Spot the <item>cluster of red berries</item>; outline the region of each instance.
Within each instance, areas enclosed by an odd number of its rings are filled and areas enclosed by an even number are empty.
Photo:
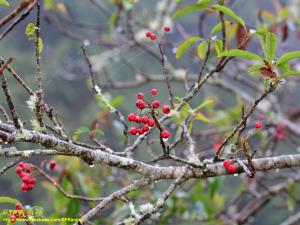
[[[234,174],[237,170],[236,166],[232,164],[231,163],[229,160],[225,160],[223,163],[223,165],[227,170],[229,173]]]
[[[25,212],[24,214],[23,208],[21,204],[16,204],[15,206],[15,210],[12,211],[12,215],[10,217],[10,222],[16,222],[16,219],[19,218],[24,218],[25,216]]]
[[[32,172],[33,168],[31,164],[25,163],[24,162],[20,162],[18,165],[18,166],[15,171],[19,176],[22,180],[22,182],[21,187],[22,191],[28,191],[33,189],[35,184],[36,184],[36,179],[32,177]]]
[[[148,31],[145,33],[147,38],[152,39],[150,40],[155,41],[157,37],[156,34],[155,34],[150,31]],[[165,32],[168,32],[172,29],[168,26],[165,26],[164,29]]]
[[[131,122],[134,122],[138,124],[138,127],[134,127],[130,129],[130,134],[135,135],[141,135],[150,130],[150,127],[154,127],[157,125],[154,118],[149,117],[148,115],[152,116],[152,110],[156,110],[160,107],[161,103],[157,100],[153,100],[151,103],[147,101],[144,97],[145,97],[145,93],[138,93],[137,96],[136,106],[139,110],[134,113],[130,113],[128,116],[128,120]],[[162,111],[165,115],[166,114],[170,113],[171,109],[169,105],[163,105],[162,107]],[[169,131],[165,130],[164,129],[161,133],[161,137],[167,139],[170,135]],[[151,93],[153,96],[158,94],[158,93],[157,89],[153,89],[152,88]],[[145,109],[150,109],[150,111],[145,111]],[[157,111],[154,111],[155,115],[157,115]]]

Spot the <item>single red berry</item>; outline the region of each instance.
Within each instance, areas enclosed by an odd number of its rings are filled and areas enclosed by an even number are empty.
[[[151,37],[151,34],[153,34],[149,31],[146,32],[146,37]]]
[[[52,170],[55,168],[56,164],[57,163],[53,160],[52,159],[49,163],[49,167],[51,171]]]
[[[21,179],[22,179],[25,174],[26,173],[21,172],[18,174]]]
[[[137,96],[138,99],[143,99],[144,97],[144,93],[138,93]]]
[[[30,164],[25,163],[23,168],[24,168],[25,171],[29,173],[32,171],[32,165]]]
[[[169,131],[165,130],[164,129],[161,133],[161,137],[164,138],[168,138],[170,135]]]
[[[152,89],[151,92],[152,95],[154,95],[158,94],[158,90],[156,89]]]
[[[25,183],[22,183],[21,186],[22,191],[25,191],[29,190],[29,185]]]
[[[137,119],[137,123],[142,123],[143,121],[143,117],[140,117]]]
[[[139,135],[145,134],[144,133],[143,129],[139,129],[137,130]]]
[[[135,121],[136,119],[136,115],[134,113],[130,113],[128,116],[128,120],[131,122]]]
[[[143,119],[143,123],[146,124],[148,123],[149,119],[147,116],[144,116]]]
[[[19,162],[18,165],[19,167],[23,168],[24,166],[24,162]]]
[[[18,210],[22,210],[24,208],[21,206],[22,205],[18,203],[15,205],[15,209]]]
[[[32,185],[34,185],[36,182],[36,178],[30,178],[28,183]]]
[[[150,127],[154,127],[155,125],[155,121],[153,119],[149,119],[148,124]]]
[[[132,128],[131,127],[130,132],[132,135],[136,135],[138,132],[136,128]]]
[[[145,107],[145,103],[143,101],[139,100],[137,100],[136,103],[136,107],[140,109],[144,109]]]
[[[28,184],[28,190],[32,190],[34,187],[34,185],[30,184]]]
[[[19,174],[22,172],[22,168],[21,167],[17,167],[15,171],[18,175]]]
[[[163,109],[163,113],[166,114],[170,113],[171,109],[169,105],[164,105],[162,111]]]
[[[149,131],[149,127],[146,125],[144,125],[142,129],[145,133],[146,132]]]
[[[16,216],[12,215],[10,218],[10,222],[16,222]]]
[[[151,105],[153,108],[159,108],[160,106],[160,102],[156,100],[152,102]]]
[[[23,176],[22,181],[27,184],[31,183],[30,182],[30,178],[31,180],[30,175],[26,175],[28,176]]]
[[[231,165],[227,168],[228,170],[228,172],[232,174],[236,172],[237,170],[236,166],[235,165]]]
[[[168,32],[172,29],[168,26],[165,26],[164,29],[165,32]]]
[[[137,115],[135,121],[135,122],[139,123],[138,122],[140,119],[139,115],[138,117]]]
[[[150,38],[152,41],[156,40],[156,35],[155,34],[151,34]]]
[[[258,129],[262,128],[262,123],[260,122],[256,122],[255,124],[255,128]]]
[[[223,163],[223,166],[226,168],[228,168],[231,164],[229,160],[225,160]]]

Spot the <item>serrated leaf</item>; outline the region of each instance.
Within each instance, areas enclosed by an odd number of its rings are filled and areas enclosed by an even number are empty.
[[[218,39],[215,41],[215,49],[218,57],[223,51],[223,44],[222,40]]]
[[[238,23],[239,23],[243,26],[245,27],[245,23],[243,19],[238,16],[230,9],[224,6],[220,5],[213,5],[212,8],[215,9],[216,9],[222,12],[233,19]]]
[[[8,1],[4,0],[0,0],[0,5],[7,7],[11,6],[10,5],[10,3]]]
[[[228,56],[238,57],[247,58],[259,61],[262,61],[263,63],[263,58],[258,55],[255,54],[247,51],[236,49],[232,49],[234,50],[225,51],[220,54],[219,57]]]
[[[0,203],[4,203],[15,204],[19,203],[20,201],[14,198],[13,198],[6,196],[0,196]]]
[[[280,78],[285,78],[291,76],[300,76],[300,71],[290,71],[286,72],[280,75]]]
[[[276,63],[277,66],[279,66],[279,65],[289,61],[296,58],[300,58],[300,51],[295,51],[293,52],[289,52],[281,56]]]
[[[208,49],[208,45],[207,42],[204,41],[200,43],[197,47],[197,55],[200,59],[204,59],[204,58],[206,54]]]
[[[197,41],[202,40],[202,38],[198,37],[191,37],[185,40],[181,43],[179,45],[176,52],[176,58],[178,58],[182,56],[191,45],[192,45]]]
[[[188,14],[192,14],[190,13],[196,12],[200,10],[206,10],[207,8],[208,7],[204,4],[190,4],[192,5],[188,5],[183,7],[178,10],[172,15],[172,19],[177,19],[175,18]]]
[[[211,33],[212,35],[216,33],[222,29],[222,23],[221,22],[217,24],[212,28]],[[232,22],[227,20],[225,22],[225,26],[233,25],[232,24]]]
[[[266,35],[265,40],[263,41],[261,41],[262,47],[266,58],[269,62],[273,62],[272,61],[275,55],[276,49],[276,35],[274,33],[268,32]]]

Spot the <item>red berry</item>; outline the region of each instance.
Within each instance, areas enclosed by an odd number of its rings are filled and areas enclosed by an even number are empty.
[[[170,113],[171,109],[169,105],[164,105],[162,111],[163,109],[163,113],[166,114]]]
[[[131,122],[135,121],[136,119],[136,115],[134,113],[130,113],[128,116],[128,120]]]
[[[22,191],[25,191],[29,190],[29,185],[25,183],[22,183],[21,186]]]
[[[21,167],[17,167],[15,171],[18,175],[19,174],[22,172],[22,168]]]
[[[236,172],[237,170],[236,166],[235,165],[231,165],[227,168],[228,170],[228,172],[232,174]]]
[[[156,100],[152,102],[151,106],[154,108],[159,108],[160,104],[160,102]]]
[[[152,89],[151,92],[152,95],[154,95],[158,94],[158,90],[156,89]]]
[[[143,117],[139,117],[136,122],[138,123],[142,123],[143,121]]]
[[[28,183],[32,185],[34,185],[36,182],[36,178],[30,178]]]
[[[143,101],[139,100],[137,100],[136,103],[136,107],[140,109],[144,109],[145,107],[145,103]]]
[[[149,127],[146,125],[144,125],[142,129],[145,133],[146,132],[149,131]]]
[[[149,119],[148,124],[150,127],[154,127],[155,125],[155,121],[153,119]]]
[[[143,99],[144,97],[144,93],[138,93],[137,96],[138,99]]]
[[[24,162],[19,162],[18,165],[19,167],[23,168],[24,166]]]
[[[27,184],[31,183],[30,182],[30,178],[31,180],[30,175],[25,175],[27,176],[23,176],[22,181]]]
[[[172,29],[168,26],[165,26],[164,29],[165,32],[168,32]]]
[[[130,132],[132,135],[136,135],[138,132],[136,128],[131,128]]]
[[[149,31],[146,32],[146,37],[151,37],[151,34],[153,34]]]
[[[24,208],[21,206],[22,205],[18,203],[15,205],[15,209],[18,210],[22,210]]]
[[[256,122],[255,124],[255,128],[258,129],[262,128],[262,123],[260,122]]]
[[[150,119],[146,116],[144,116],[143,119],[143,123],[147,124],[149,120]]]
[[[225,160],[223,163],[223,166],[226,168],[228,168],[231,164],[229,160]]]
[[[152,41],[156,40],[156,35],[155,34],[151,34],[150,38]]]
[[[52,171],[55,167],[56,165],[56,162],[53,160],[52,159],[49,163],[49,167]]]
[[[171,135],[170,134],[167,130],[163,130],[161,133],[161,137],[163,138],[167,138]]]
[[[144,133],[143,129],[139,129],[137,130],[139,135],[145,134]]]
[[[32,190],[34,187],[34,185],[28,184],[28,190]]]

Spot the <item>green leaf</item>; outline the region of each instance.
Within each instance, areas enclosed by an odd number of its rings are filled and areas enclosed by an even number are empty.
[[[202,38],[198,37],[191,37],[185,40],[181,43],[179,45],[176,52],[176,57],[177,59],[183,55],[189,47],[195,43],[197,41],[202,40]]]
[[[37,28],[35,24],[33,23],[28,23],[25,29],[25,35],[27,36],[30,41],[31,41],[35,39],[35,32]]]
[[[223,44],[222,40],[218,39],[215,41],[215,49],[218,57],[223,51]]]
[[[205,101],[194,109],[193,112],[196,112],[203,108],[207,106],[209,106],[213,104],[214,104],[214,100],[213,99],[209,99]]]
[[[43,50],[43,42],[41,38],[39,36],[38,43],[38,48],[40,54]]]
[[[194,120],[199,120],[199,121],[207,123],[211,123],[212,122],[211,119],[208,118],[201,113],[197,113],[193,119]]]
[[[213,198],[215,194],[218,190],[222,181],[221,178],[222,177],[216,177],[211,180],[213,181],[209,183],[209,194],[211,198]]]
[[[289,63],[287,62],[289,61],[287,61],[282,63],[276,66],[284,72],[287,72],[291,70],[290,67]]]
[[[72,137],[73,140],[76,141],[78,140],[81,134],[85,133],[89,133],[90,129],[86,127],[81,127],[77,129],[74,133]]]
[[[0,196],[0,203],[4,203],[15,204],[19,203],[20,201],[14,198],[13,198],[6,196]]]
[[[249,72],[247,73],[254,73],[259,72],[260,68],[265,67],[265,65],[264,64],[260,64],[258,65],[254,65],[249,67],[247,71]]]
[[[263,58],[258,55],[255,54],[247,51],[236,49],[232,49],[234,50],[225,51],[219,55],[219,57],[228,56],[240,57],[247,58],[259,61],[262,61],[263,63]]]
[[[192,5],[188,5],[183,7],[178,10],[172,15],[172,19],[176,19],[178,17],[188,14],[190,14],[197,11],[202,10],[206,10],[207,8],[208,7],[204,4],[190,4]]]
[[[206,54],[208,49],[208,45],[207,42],[204,41],[200,43],[197,47],[197,55],[200,59],[204,59],[204,58]]]
[[[300,58],[300,51],[296,51],[292,52],[289,52],[281,56],[276,63],[277,67],[278,66],[284,63],[289,61],[290,60],[297,58]]]
[[[10,3],[8,1],[4,0],[0,0],[0,5],[7,7],[11,6],[10,5]]]
[[[276,35],[274,33],[268,32],[266,35],[265,40],[262,40],[261,43],[266,59],[271,63],[274,58],[276,50]]]
[[[206,5],[214,1],[215,0],[199,0],[198,3],[199,4],[205,4]]]
[[[220,5],[213,5],[212,8],[215,9],[216,9],[222,12],[233,19],[238,23],[245,27],[245,23],[243,19],[238,16],[230,9],[224,6]]]
[[[44,0],[44,8],[47,10],[53,9],[54,3],[53,5],[53,0]]]
[[[112,13],[109,19],[108,24],[111,29],[115,28],[116,23],[117,21],[118,13],[114,12],[115,13]]]
[[[291,76],[300,76],[300,71],[290,71],[286,72],[280,75],[280,78],[285,78]]]
[[[222,23],[221,22],[217,24],[212,28],[211,33],[212,35],[216,33],[222,29]],[[232,24],[232,22],[227,20],[225,22],[225,26],[228,26]]]

